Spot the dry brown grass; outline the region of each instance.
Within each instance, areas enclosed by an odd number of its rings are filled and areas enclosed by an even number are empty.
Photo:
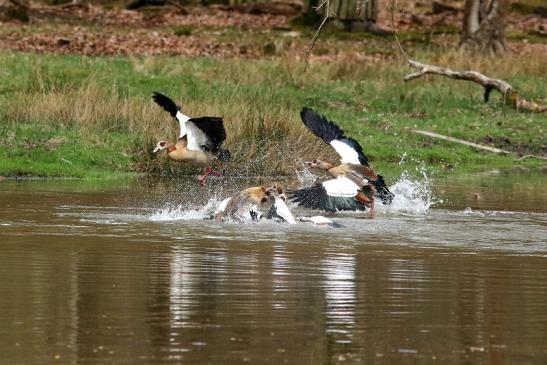
[[[162,156],[152,156],[151,151],[158,140],[174,140],[178,134],[178,124],[151,100],[151,91],[156,90],[168,94],[190,115],[216,115],[224,117],[228,138],[225,146],[231,150],[233,158],[229,171],[234,174],[257,175],[276,175],[293,174],[299,160],[314,157],[329,157],[329,149],[302,126],[298,112],[309,101],[316,104],[323,113],[330,109],[329,116],[370,109],[369,101],[363,94],[375,98],[376,112],[382,112],[383,107],[394,108],[394,101],[401,98],[401,87],[409,87],[408,99],[427,101],[431,96],[430,80],[415,81],[412,85],[402,84],[402,79],[408,71],[402,60],[378,63],[347,55],[335,61],[304,63],[287,56],[275,60],[259,61],[223,60],[219,62],[202,59],[180,62],[173,58],[161,57],[132,58],[122,65],[131,69],[115,80],[110,80],[117,70],[98,70],[89,66],[74,65],[61,58],[48,58],[30,57],[28,72],[10,88],[9,99],[0,97],[1,118],[12,123],[35,123],[60,128],[71,128],[77,130],[82,139],[96,141],[97,131],[126,133],[132,138],[131,152],[140,170],[162,174],[183,174],[195,170],[184,164],[170,163]],[[537,85],[527,85],[527,80],[540,78],[547,74],[547,66],[538,55],[521,59],[518,54],[508,55],[504,58],[470,58],[458,52],[433,53],[421,52],[411,56],[419,60],[460,69],[474,69],[490,76],[502,79],[538,93]],[[460,93],[476,87],[450,80],[435,80],[439,92],[449,97],[448,90],[454,88]],[[203,95],[195,96],[182,85],[174,84],[171,79],[184,81],[186,76],[206,89]],[[89,67],[91,74],[74,76],[64,68]],[[4,55],[0,60],[7,64],[17,62],[17,55]],[[16,61],[8,60],[13,56]]]
[[[133,150],[141,170],[163,174],[184,174],[195,170],[189,165],[168,163],[163,156],[154,156],[150,153],[158,140],[174,140],[178,134],[178,123],[146,96],[122,96],[116,85],[106,86],[87,78],[80,86],[50,78],[47,74],[34,71],[26,88],[11,95],[15,102],[7,103],[3,112],[4,117],[12,123],[27,123],[31,121],[59,128],[75,128],[83,139],[93,139],[96,131],[117,132],[128,132],[135,137]],[[228,137],[225,145],[232,153],[233,159],[230,165],[230,173],[254,175],[259,174],[280,175],[293,173],[297,156],[319,153],[321,142],[305,131],[295,110],[284,110],[281,106],[273,107],[267,103],[263,107],[257,106],[257,100],[239,94],[237,88],[230,100],[221,100],[215,97],[201,101],[189,100],[183,103],[184,110],[191,115],[223,115]],[[158,63],[145,59],[142,71],[157,72]],[[160,69],[161,72],[187,72],[176,67],[172,70]],[[251,83],[260,78],[258,74],[251,76],[245,81]],[[266,101],[272,95],[261,95],[259,99]],[[175,95],[170,96],[179,103],[181,99]]]

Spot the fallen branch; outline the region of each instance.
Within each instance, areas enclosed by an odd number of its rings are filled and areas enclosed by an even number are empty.
[[[430,137],[444,140],[465,145],[484,150],[500,154],[513,154],[513,152],[497,148],[479,144],[447,136],[439,134],[432,132],[420,130],[412,130],[412,132]],[[543,156],[531,155],[526,155],[522,157],[515,160],[520,161],[527,158],[535,158],[543,160],[547,160],[547,157]]]
[[[524,110],[539,113],[547,112],[547,105],[540,105],[534,102],[528,101],[520,97],[510,84],[502,80],[490,78],[476,71],[458,71],[447,68],[431,65],[408,59],[408,66],[419,70],[404,77],[405,82],[430,74],[445,76],[454,79],[470,81],[477,83],[485,88],[484,97],[484,101],[488,102],[491,91],[496,90],[502,94],[505,102],[510,104],[518,110]]]
[[[547,160],[547,157],[543,156],[541,156],[528,154],[514,160],[517,161],[521,161],[528,158],[534,158],[543,160]]]
[[[493,147],[482,145],[451,137],[442,135],[432,132],[425,131],[419,130],[412,130],[412,132],[423,135],[431,137],[449,141],[465,145],[492,152],[502,154],[511,154],[512,152]]]

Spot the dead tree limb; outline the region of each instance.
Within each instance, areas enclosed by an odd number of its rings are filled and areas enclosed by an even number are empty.
[[[488,151],[500,154],[511,155],[514,153],[512,152],[494,147],[488,146],[451,137],[432,132],[420,130],[412,130],[412,132],[430,137],[448,141],[472,147],[479,149]],[[516,159],[514,160],[519,161],[523,160],[527,158],[534,158],[543,160],[547,160],[547,157],[538,155],[533,155],[529,154]]]
[[[430,74],[445,76],[453,79],[471,81],[483,86],[485,90],[484,95],[484,101],[488,102],[491,91],[496,90],[502,94],[504,101],[518,110],[524,110],[539,113],[543,113],[547,111],[547,105],[540,105],[534,102],[528,101],[520,97],[510,84],[503,80],[490,78],[476,71],[459,71],[433,65],[422,63],[414,60],[408,59],[408,63],[409,67],[419,70],[404,77],[405,82]]]
[[[511,151],[504,150],[497,148],[483,145],[451,137],[443,135],[438,134],[433,132],[418,130],[412,130],[412,132],[430,137],[444,140],[465,145],[484,150],[500,154],[511,154]]]

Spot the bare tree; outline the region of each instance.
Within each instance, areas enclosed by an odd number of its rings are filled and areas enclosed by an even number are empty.
[[[505,21],[509,8],[510,0],[465,0],[465,6],[461,47],[474,52],[487,53],[500,53],[507,50],[507,45],[505,35]]]

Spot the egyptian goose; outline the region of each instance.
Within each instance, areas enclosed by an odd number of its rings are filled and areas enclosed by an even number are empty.
[[[209,165],[215,160],[225,162],[230,159],[230,151],[221,147],[226,138],[223,119],[219,117],[207,117],[191,118],[183,114],[180,107],[172,100],[168,97],[155,91],[153,95],[153,100],[173,117],[178,120],[180,127],[180,132],[179,137],[176,143],[172,143],[167,141],[159,141],[153,151],[153,153],[157,153],[165,149],[169,159],[177,161],[185,161],[200,165],[207,166],[203,174],[197,178],[203,187],[205,179],[209,174],[222,176]]]
[[[306,165],[312,168],[317,168],[327,172],[336,179],[328,181],[315,187],[305,189],[294,196],[304,205],[309,204],[316,206],[323,205],[330,211],[335,210],[347,210],[360,209],[361,207],[358,203],[371,207],[371,215],[375,196],[381,199],[384,204],[390,204],[394,196],[387,187],[382,176],[378,174],[369,166],[368,159],[365,155],[362,148],[356,140],[346,137],[343,130],[338,126],[313,110],[305,107],[300,113],[304,125],[315,135],[334,148],[341,158],[341,164],[337,165],[319,160],[306,161]],[[351,192],[357,202],[346,206],[349,200],[342,204],[340,200],[340,191],[343,191],[342,195],[347,198]],[[313,191],[321,195],[313,199],[310,195]],[[339,180],[342,176],[346,180]],[[320,203],[321,198],[326,200]],[[335,198],[330,200],[326,198]]]
[[[263,218],[270,220],[281,221],[292,225],[297,223],[286,203],[287,198],[281,187],[275,185],[272,187],[259,187],[249,188],[229,198],[224,199],[219,205],[215,212],[215,220],[220,221],[227,219],[231,219],[241,223],[247,221],[257,221]],[[310,223],[321,228],[342,228],[343,226],[323,216],[314,216],[310,217],[299,217],[297,221]],[[265,217],[258,209],[258,206],[272,200],[273,196],[273,203]],[[239,200],[238,204],[235,200]]]
[[[290,193],[290,200],[295,203],[307,208],[321,210],[333,213],[337,211],[358,210],[362,211],[373,207],[375,189],[369,184],[362,187],[351,180],[341,175],[336,178],[319,183],[312,186],[296,190]]]
[[[291,224],[296,223],[292,214],[285,203],[286,196],[282,188],[275,184],[269,187],[261,186],[248,188],[225,199],[220,203],[215,212],[215,221],[232,220],[241,223],[251,221],[259,221],[263,216],[259,209],[260,206],[268,202],[272,202],[277,214],[286,221]]]

